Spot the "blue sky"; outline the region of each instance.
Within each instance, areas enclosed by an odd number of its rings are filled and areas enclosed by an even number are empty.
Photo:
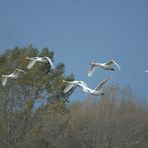
[[[82,80],[88,83],[89,87],[95,88],[97,84],[108,76],[113,75],[113,79],[108,84],[117,84],[117,83],[123,87],[130,86],[136,95],[143,99],[148,99],[148,94],[147,90],[148,84],[148,74],[143,71],[148,68],[148,4],[148,0],[27,0],[23,1],[17,0],[10,1],[6,0],[0,0],[0,50],[1,52],[8,48],[12,48],[16,46],[24,47],[30,44],[40,49],[46,46],[47,47],[55,52],[54,64],[60,62],[64,62],[66,66],[66,74],[74,73],[77,80]],[[107,72],[100,69],[97,69],[91,78],[87,77],[88,68],[90,62],[104,62],[110,59],[114,59],[118,62],[122,69],[122,71],[111,72]],[[86,98],[87,95],[76,90],[74,94],[69,98],[72,100],[76,100]]]

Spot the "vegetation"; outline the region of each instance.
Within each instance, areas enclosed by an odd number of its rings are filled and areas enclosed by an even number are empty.
[[[35,56],[49,56],[53,59],[54,53],[45,48],[40,51],[31,46],[24,48],[17,47],[13,49],[9,49],[4,53],[0,55],[0,75],[5,74],[10,74],[17,68],[24,69],[27,73],[27,75],[18,80],[9,80],[4,88],[1,84],[0,87],[0,148],[148,148],[148,106],[137,99],[129,88],[121,88],[118,86],[111,86],[107,88],[105,95],[99,98],[88,98],[81,102],[69,103],[69,97],[74,90],[70,91],[67,95],[62,92],[66,85],[61,81],[64,79],[71,80],[75,79],[73,75],[65,76],[64,71],[64,64],[60,63],[56,65],[54,70],[51,70],[49,64],[41,63],[36,64],[31,70],[27,70],[27,63],[26,56],[30,57]],[[33,109],[33,105],[36,100],[41,98],[47,98],[48,102],[46,105],[38,109]]]

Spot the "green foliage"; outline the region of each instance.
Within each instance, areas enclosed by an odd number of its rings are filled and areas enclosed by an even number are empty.
[[[30,46],[22,48],[16,47],[13,49],[9,49],[4,53],[0,55],[0,65],[1,69],[0,70],[0,74],[9,74],[11,73],[17,68],[21,69],[27,72],[27,75],[25,75],[19,80],[9,80],[7,85],[4,87],[0,86],[0,88],[3,92],[3,94],[7,94],[5,95],[11,94],[12,99],[19,97],[20,101],[22,99],[23,101],[26,100],[28,101],[28,99],[34,102],[35,100],[45,96],[48,97],[50,103],[51,99],[52,101],[63,100],[64,102],[68,102],[68,98],[72,91],[68,94],[64,94],[63,91],[65,84],[61,81],[64,79],[69,78],[64,76],[64,69],[65,65],[63,63],[59,63],[55,68],[56,69],[52,70],[49,63],[42,63],[38,62],[32,67],[33,68],[28,70],[27,68],[28,60],[26,60],[26,57],[42,56],[46,56],[50,57],[53,61],[54,56],[54,52],[53,51],[49,51],[48,48],[45,48],[40,51],[30,45]],[[75,78],[72,76],[68,76],[73,79]]]

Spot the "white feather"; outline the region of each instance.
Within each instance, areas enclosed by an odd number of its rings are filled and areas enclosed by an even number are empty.
[[[32,58],[27,57],[25,58],[29,60],[29,62],[27,68],[30,69],[34,66],[37,61],[40,62],[45,62],[43,63],[49,62],[50,66],[51,64],[51,69],[55,68],[54,67],[52,61],[49,57],[30,57]]]

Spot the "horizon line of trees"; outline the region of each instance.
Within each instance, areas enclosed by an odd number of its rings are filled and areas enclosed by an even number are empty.
[[[74,80],[74,75],[72,74],[65,76],[65,66],[63,62],[56,65],[54,70],[51,70],[48,63],[38,63],[29,71],[26,66],[28,62],[25,58],[27,57],[40,56],[49,56],[54,62],[54,52],[46,48],[39,50],[31,46],[22,48],[18,47],[6,50],[4,53],[0,54],[0,75],[10,73],[17,68],[25,70],[28,74],[21,79],[8,81],[8,83],[4,88],[1,84],[0,87],[0,148],[148,148],[148,104],[137,98],[129,87],[125,88],[122,88],[118,85],[112,85],[107,87],[105,91],[105,95],[98,98],[96,97],[90,97],[83,100],[85,101],[69,103],[69,96],[74,92],[74,88],[66,94],[62,93],[66,84],[61,82],[63,79],[70,80]],[[36,101],[42,98],[47,99],[48,103],[39,109],[33,110],[33,106]]]

